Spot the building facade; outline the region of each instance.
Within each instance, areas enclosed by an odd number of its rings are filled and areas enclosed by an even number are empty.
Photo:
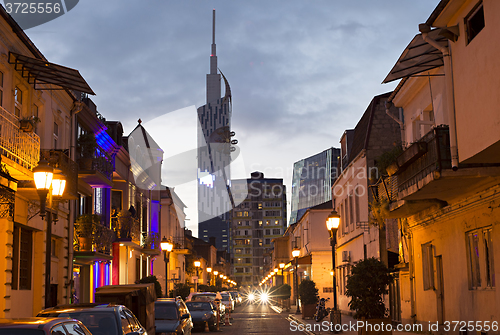
[[[399,145],[400,137],[399,125],[386,112],[385,104],[391,93],[386,93],[373,98],[370,104],[354,129],[345,131],[340,141],[342,158],[339,164],[340,175],[334,183],[331,190],[335,210],[340,216],[340,225],[337,231],[336,258],[335,265],[337,284],[339,309],[345,313],[351,313],[348,304],[350,300],[346,295],[346,286],[351,267],[360,260],[372,257],[380,259],[388,266],[388,249],[397,255],[398,249],[398,241],[389,240],[392,244],[387,243],[387,231],[397,230],[397,225],[389,224],[382,225],[375,221],[370,212],[374,199],[370,186],[380,175],[376,162],[384,152],[392,150]],[[397,109],[392,107],[390,111],[396,113]]]
[[[497,91],[500,86],[498,64],[496,57],[499,47],[496,37],[500,31],[500,2],[492,0],[440,1],[425,23],[419,26],[420,33],[414,37],[384,82],[402,79],[388,102],[402,109],[403,115],[399,119],[402,126],[402,138],[406,143],[404,152],[396,159],[386,183],[395,185],[395,191],[389,199],[390,217],[398,218],[403,236],[400,254],[399,288],[401,300],[395,311],[404,322],[438,322],[441,326],[454,320],[474,321],[479,320],[491,321],[499,318],[498,307],[500,296],[496,288],[500,254],[496,242],[500,237],[498,228],[500,179],[500,135]],[[408,57],[412,58],[412,67],[404,63]],[[417,50],[412,48],[416,45],[422,46]]]
[[[260,172],[253,172],[250,179],[232,180],[232,187],[235,199],[240,203],[233,209],[232,232],[232,240],[234,251],[232,258],[232,276],[241,285],[254,286],[258,285],[263,276],[272,266],[271,252],[273,248],[273,239],[282,235],[286,228],[286,189],[282,179],[267,178]]]
[[[291,211],[289,225],[298,221],[305,211],[309,208],[331,200],[331,188],[338,175],[337,167],[340,156],[340,149],[332,147],[322,152],[294,163],[292,182],[292,186]]]

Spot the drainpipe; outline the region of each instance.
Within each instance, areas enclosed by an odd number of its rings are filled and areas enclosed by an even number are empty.
[[[446,84],[447,105],[447,109],[449,121],[450,142],[451,160],[452,168],[455,172],[458,168],[458,157],[457,138],[456,127],[455,110],[452,66],[449,42],[447,47],[441,45],[437,42],[429,37],[428,34],[431,30],[429,25],[425,24],[419,24],[419,30],[422,34],[423,40],[438,49],[443,54],[444,68]]]

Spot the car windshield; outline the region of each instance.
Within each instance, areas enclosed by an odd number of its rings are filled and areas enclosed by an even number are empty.
[[[227,294],[221,294],[222,300],[227,301],[231,300],[230,299],[230,298],[229,294],[225,293]]]
[[[189,310],[192,311],[206,310],[210,310],[212,309],[210,303],[208,302],[187,302],[186,304]]]
[[[194,295],[191,299],[193,301],[211,301],[215,299],[215,294],[211,295],[205,294],[196,294],[198,295]]]
[[[42,335],[45,333],[41,330],[33,329],[26,329],[14,328],[16,329],[8,328],[0,328],[0,334],[3,335]]]
[[[118,331],[116,315],[112,312],[108,311],[104,311],[96,309],[89,309],[85,310],[70,312],[51,312],[40,314],[37,316],[52,317],[66,317],[76,319],[81,321],[88,329],[92,334],[96,333],[101,332],[106,329],[110,334],[118,334]]]
[[[158,320],[178,320],[177,308],[176,307],[174,303],[167,304],[165,303],[155,303],[155,319]]]

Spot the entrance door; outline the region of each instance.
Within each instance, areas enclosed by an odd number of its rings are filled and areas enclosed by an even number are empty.
[[[436,282],[437,280],[436,287],[437,310],[437,317],[439,324],[443,324],[444,320],[444,288],[443,271],[442,256],[435,256],[436,263]]]

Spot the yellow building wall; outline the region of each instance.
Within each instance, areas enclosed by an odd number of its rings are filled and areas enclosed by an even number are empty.
[[[436,290],[423,290],[422,244],[430,242],[434,245],[434,256],[442,256],[443,266],[444,296],[444,319],[450,321],[456,320],[461,321],[492,321],[499,320],[500,315],[497,303],[500,299],[500,292],[494,288],[469,289],[468,256],[466,237],[467,232],[480,228],[487,227],[493,227],[493,249],[495,262],[494,266],[498,287],[500,248],[496,242],[500,240],[500,234],[498,217],[500,217],[500,185],[494,189],[486,192],[428,215],[430,213],[422,213],[417,220],[414,216],[409,222],[413,236],[413,248],[415,268],[416,314],[417,320],[434,322],[438,320]],[[481,266],[481,273],[482,282],[484,283],[485,267]],[[434,281],[436,284],[436,264],[434,259]],[[402,318],[408,318],[407,314]]]

